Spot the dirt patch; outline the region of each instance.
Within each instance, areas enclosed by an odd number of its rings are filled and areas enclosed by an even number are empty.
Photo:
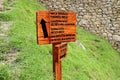
[[[19,54],[20,50],[19,52],[16,48],[11,48],[8,43],[9,43],[8,30],[9,32],[10,27],[11,27],[13,22],[9,21],[7,21],[3,20],[5,21],[0,21],[0,64],[4,65],[9,64],[11,65],[9,66],[13,66],[9,69],[8,70],[8,71],[10,75],[14,75],[12,78],[15,80],[19,80],[20,73],[21,71],[20,67],[15,64],[16,59],[18,54]],[[4,0],[0,0],[0,13],[4,13],[3,14],[9,10],[13,9],[13,5],[16,0]],[[6,2],[9,4],[6,6],[4,4],[4,8],[2,4],[4,3],[3,2]],[[10,1],[8,2],[6,1]]]
[[[11,25],[11,22],[1,22],[1,24],[0,28],[5,31],[7,31]]]
[[[4,47],[4,46],[7,47],[6,44],[7,46],[9,42],[8,31],[9,29],[12,24],[12,22],[8,21],[0,21],[0,40],[3,40],[1,41],[0,42],[1,42],[0,45]],[[15,60],[17,55],[18,55],[19,52],[14,48],[10,48],[10,50],[3,54],[4,53],[0,53],[0,55],[6,57],[4,59],[0,61],[2,63],[7,63],[5,62],[10,63],[11,63]],[[3,4],[2,6],[3,2],[7,2],[9,0],[0,0],[0,12],[4,13]],[[12,9],[12,5],[14,4],[15,0],[13,0],[7,7],[5,11],[7,11],[7,8],[9,8],[9,10]]]
[[[15,49],[14,48],[10,49],[10,52],[5,55],[6,57],[6,61],[10,63],[14,62],[16,60],[16,56],[20,53]]]
[[[0,38],[5,39],[5,41],[8,40],[7,34],[9,27],[10,29],[11,23],[12,22],[1,22],[0,31]]]
[[[4,45],[8,44],[9,40],[9,39],[7,34],[9,29],[12,24],[12,22],[1,22],[0,31],[0,38],[3,39],[2,44]],[[1,61],[3,62],[5,62],[12,63],[16,58],[16,57],[19,53],[15,48],[11,48],[8,53],[2,55],[5,56],[5,60]]]

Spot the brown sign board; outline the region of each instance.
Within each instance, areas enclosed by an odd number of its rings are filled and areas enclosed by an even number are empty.
[[[57,11],[56,11],[37,11],[36,16],[37,33],[37,40],[38,44],[51,44],[55,43],[68,42],[74,42],[76,39],[76,13],[74,12]]]
[[[58,62],[65,58],[67,54],[67,43],[63,43],[55,45],[55,50],[54,48],[55,52],[56,60]]]

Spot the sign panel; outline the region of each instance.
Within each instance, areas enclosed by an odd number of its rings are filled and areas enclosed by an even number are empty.
[[[49,11],[37,11],[36,15],[36,19],[37,31],[37,40],[38,44],[50,44],[49,36],[50,32],[49,34],[50,26],[50,24]]]
[[[63,43],[58,47],[60,48],[59,51],[59,55],[58,56],[60,62],[63,58],[65,58],[67,54],[67,43]]]
[[[50,42],[52,43],[65,42],[69,42],[77,40],[76,39],[76,13],[72,12],[57,11],[50,11]]]
[[[68,42],[72,42],[76,40],[76,13],[74,12],[57,11],[38,11],[37,14],[37,36],[38,44],[51,44],[55,43]]]
[[[59,44],[55,45],[55,46],[54,50],[55,48],[54,52],[55,50],[56,61],[58,61],[58,62],[62,60],[62,59],[66,57],[67,53],[67,43],[63,43]]]

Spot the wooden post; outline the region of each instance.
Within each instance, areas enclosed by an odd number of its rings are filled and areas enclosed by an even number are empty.
[[[62,67],[61,69],[62,64],[61,61],[58,60],[58,56],[60,52],[59,47],[56,46],[60,44],[60,43],[56,44],[53,44],[53,71],[55,78],[54,80],[62,80]]]

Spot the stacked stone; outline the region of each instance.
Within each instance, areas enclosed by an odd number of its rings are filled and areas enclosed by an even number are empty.
[[[77,12],[77,24],[81,27],[91,32],[93,32],[93,33],[101,36],[108,40],[112,45],[113,46],[120,51],[120,0],[39,0],[40,2],[50,10],[58,10],[73,11]]]

